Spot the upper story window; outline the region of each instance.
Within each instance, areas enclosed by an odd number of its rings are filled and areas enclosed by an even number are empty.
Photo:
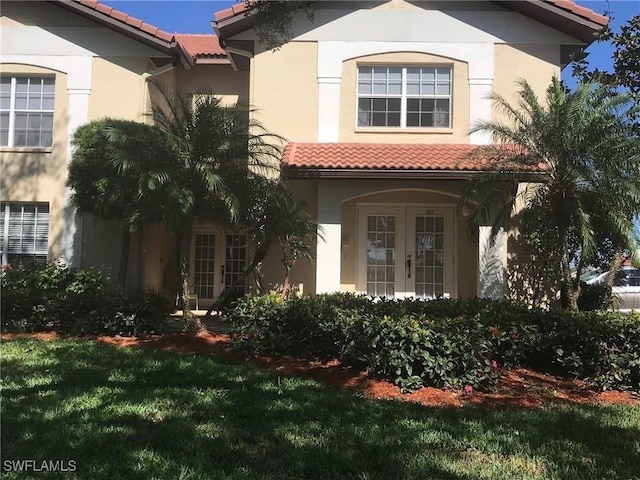
[[[357,127],[390,127],[409,128],[413,127],[434,128],[450,128],[451,120],[452,68],[447,67],[359,66],[358,71],[358,104]]]
[[[54,100],[55,96],[55,81],[52,77],[16,76],[1,76],[0,81],[0,146],[9,147],[51,147],[53,142]]]

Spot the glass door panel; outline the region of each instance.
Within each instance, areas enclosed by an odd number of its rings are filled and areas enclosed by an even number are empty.
[[[225,261],[224,280],[224,288],[231,286],[242,274],[246,267],[246,235],[232,234],[234,235],[226,235]],[[246,286],[244,282],[237,286],[237,293],[243,296],[246,292]]]
[[[396,216],[390,215],[367,215],[366,245],[366,291],[368,295],[379,297],[395,297],[396,270]]]
[[[427,299],[454,296],[453,261],[453,209],[449,208],[361,206],[359,210],[359,226],[357,291],[376,297],[399,298],[411,297]]]
[[[443,296],[444,292],[444,217],[438,216],[416,214],[414,239],[415,243],[415,272],[414,293],[417,298],[434,298]]]
[[[210,299],[214,298],[215,282],[215,235],[209,234],[195,234],[195,240],[194,263],[194,289],[199,298],[203,298]]]
[[[412,207],[407,209],[407,250],[410,255],[415,255],[415,262],[414,275],[408,277],[406,289],[409,296],[427,299],[446,297],[454,295],[453,269],[453,210],[449,208],[416,208]]]

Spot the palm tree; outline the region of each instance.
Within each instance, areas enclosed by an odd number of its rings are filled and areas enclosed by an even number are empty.
[[[546,93],[546,104],[542,104],[526,80],[519,81],[519,102],[515,107],[495,92],[490,97],[497,111],[505,115],[506,121],[482,121],[473,127],[472,132],[490,133],[495,144],[479,148],[476,153],[485,164],[485,173],[469,183],[465,196],[479,205],[471,221],[473,226],[492,225],[494,233],[510,218],[517,202],[521,202],[525,211],[533,208],[545,211],[554,233],[546,238],[554,243],[559,260],[559,279],[561,286],[561,306],[577,310],[580,271],[596,252],[593,216],[598,215],[627,249],[637,253],[638,240],[630,213],[638,212],[640,201],[639,169],[640,161],[640,147],[638,138],[632,132],[633,125],[629,115],[633,112],[633,99],[626,94],[614,92],[609,88],[587,83],[581,84],[572,92],[568,92],[562,82],[554,78]],[[574,277],[571,273],[572,262],[579,270]]]
[[[169,162],[159,164],[153,176],[158,182],[158,186],[164,193],[164,217],[176,235],[179,303],[184,312],[187,330],[201,330],[202,326],[192,313],[188,303],[189,283],[190,250],[194,221],[206,218],[226,223],[237,223],[240,204],[237,195],[230,187],[240,177],[246,176],[249,169],[262,169],[277,168],[281,153],[281,138],[264,130],[261,125],[250,119],[250,110],[237,105],[225,107],[217,97],[207,92],[188,94],[174,92],[160,85],[156,85],[160,98],[151,108],[159,143],[164,143],[172,154]]]

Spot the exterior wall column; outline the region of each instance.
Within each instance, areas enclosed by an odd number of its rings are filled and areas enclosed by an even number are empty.
[[[479,226],[479,261],[478,296],[482,298],[502,299],[504,296],[504,266],[503,262],[504,246],[504,233],[502,227],[492,242],[492,226]]]
[[[491,93],[493,81],[493,78],[475,77],[469,77],[470,99],[470,125],[472,129],[478,121],[491,121],[491,110],[492,106],[491,101],[487,96]],[[469,143],[477,145],[486,145],[491,143],[491,136],[485,132],[472,132],[469,137]]]
[[[64,220],[63,233],[63,257],[65,262],[70,264],[77,268],[81,268],[82,246],[82,215],[77,214],[76,209],[71,200],[73,191],[70,187],[65,187],[64,198],[64,209],[63,216]],[[70,88],[68,90],[69,113],[68,120],[67,166],[71,162],[73,151],[71,141],[75,132],[78,127],[87,122],[88,117],[90,88]]]
[[[318,237],[317,242],[316,269],[316,294],[339,292],[341,288],[340,278],[341,270],[341,197],[335,195],[334,190],[324,182],[318,182],[318,223],[322,230],[322,238]]]
[[[339,123],[341,76],[331,76],[329,77],[318,77],[318,142],[323,143],[334,143],[339,141]]]

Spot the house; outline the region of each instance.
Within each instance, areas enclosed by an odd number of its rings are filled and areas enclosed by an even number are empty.
[[[257,40],[255,15],[247,15],[242,3],[216,14],[215,35],[171,35],[92,0],[40,2],[8,2],[2,11],[2,112],[1,138],[3,263],[20,254],[61,257],[78,266],[117,265],[118,239],[112,224],[76,215],[64,186],[65,166],[71,153],[70,138],[77,125],[105,116],[142,120],[151,100],[150,78],[189,92],[205,87],[231,101],[240,101],[257,108],[256,117],[267,129],[289,139],[283,155],[283,172],[296,196],[323,228],[325,238],[317,240],[315,264],[299,263],[294,269],[292,282],[301,284],[306,293],[353,291],[379,296],[447,297],[502,296],[508,271],[516,267],[511,245],[518,229],[508,229],[491,243],[489,226],[479,228],[479,246],[466,235],[466,221],[473,207],[460,201],[464,182],[478,171],[473,163],[459,163],[475,146],[490,142],[489,137],[468,131],[476,121],[497,118],[486,95],[492,90],[511,100],[517,88],[516,81],[524,77],[540,94],[568,62],[570,53],[589,44],[608,19],[569,0],[471,1],[318,1],[313,23],[302,13],[293,15],[291,39],[274,53]],[[242,268],[248,246],[244,235],[204,222],[195,227],[192,254],[192,277],[202,303],[211,302]],[[174,274],[173,238],[163,225],[153,225],[136,235],[128,282],[136,288],[166,288]],[[267,281],[276,284],[283,276],[276,251],[262,267]],[[25,111],[18,107],[19,100],[27,100]]]

